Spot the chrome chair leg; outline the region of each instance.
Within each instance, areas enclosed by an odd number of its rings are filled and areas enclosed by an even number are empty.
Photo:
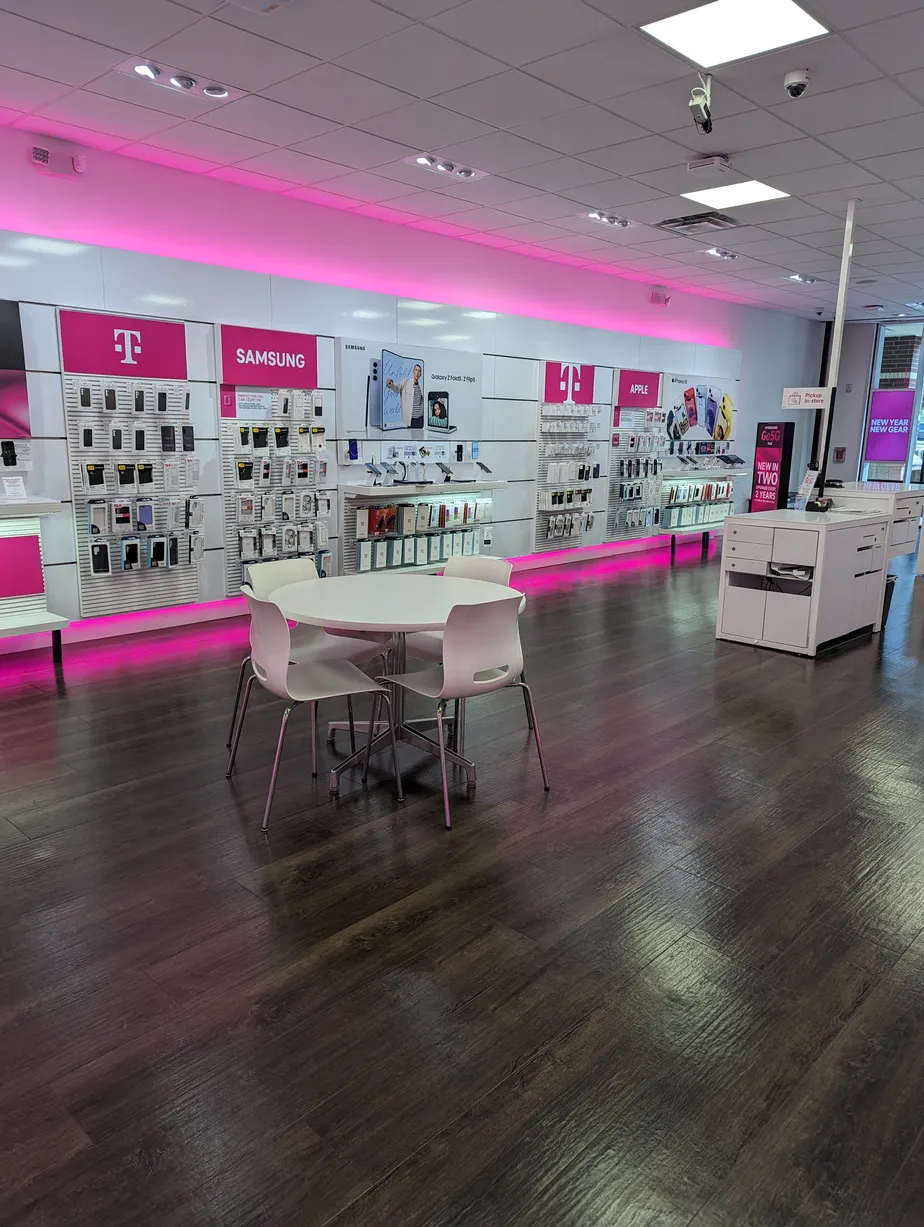
[[[458,753],[459,752],[458,743],[458,739],[460,723],[460,700],[454,700],[453,705],[452,726],[450,732],[450,745],[451,749]]]
[[[312,753],[312,777],[317,779],[318,773],[318,724],[317,701],[311,702],[311,717],[310,721],[311,727]]]
[[[531,710],[529,701],[526,698],[526,692],[524,689],[524,700],[526,711],[528,726],[530,730],[534,730],[534,716]],[[520,683],[525,686],[526,684],[525,670],[522,670],[520,676]]]
[[[458,726],[456,736],[456,752],[464,758],[465,736],[466,702],[464,698],[459,701],[459,713]]]
[[[288,721],[291,713],[298,704],[294,703],[285,709],[282,717],[279,736],[265,808],[261,830],[266,831],[268,827],[268,822],[274,795],[279,767],[283,750]]]
[[[397,798],[400,802],[404,802],[404,795],[399,762],[396,730],[391,698],[388,694],[382,693],[379,697],[386,707],[388,715],[389,730],[392,749]],[[367,764],[368,762],[368,750],[367,752]]]
[[[550,784],[541,742],[531,691],[524,681],[517,683],[523,690],[528,715],[532,717],[530,725],[534,735],[544,784],[545,791],[550,791]]]
[[[250,654],[242,660],[240,668],[236,694],[226,748],[230,748],[232,741],[245,678],[245,674],[247,667],[251,660]]]
[[[238,748],[245,716],[253,686],[256,679],[252,673],[247,680],[242,702],[237,717],[237,722],[232,741],[231,750],[225,778],[231,778]]]
[[[356,748],[355,727],[353,709],[352,696],[347,696],[348,719],[349,725],[351,753],[356,753]]]
[[[448,786],[446,754],[443,723],[443,703],[437,707],[436,715],[437,727],[437,740],[439,748],[444,809],[444,824],[446,829],[451,829],[451,821]]]
[[[372,744],[375,736],[376,719],[379,707],[380,693],[375,693],[373,696],[372,707],[369,724],[365,758],[361,778],[364,785],[367,782],[371,753]]]

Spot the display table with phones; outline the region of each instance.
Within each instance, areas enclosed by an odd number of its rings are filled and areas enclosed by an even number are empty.
[[[23,500],[0,499],[0,638],[51,631],[54,662],[60,662],[62,654],[61,631],[70,624],[68,619],[50,612],[47,607],[41,543],[40,516],[60,511],[61,503],[38,496],[28,496]]]
[[[845,510],[820,514],[793,510],[781,510],[729,517],[725,524],[716,637],[815,657],[819,649],[868,629],[878,633],[881,627],[891,520],[888,514]]]

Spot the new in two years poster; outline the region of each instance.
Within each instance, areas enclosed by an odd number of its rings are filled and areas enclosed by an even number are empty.
[[[31,470],[31,434],[25,362],[19,306],[17,302],[0,299],[0,476]]]

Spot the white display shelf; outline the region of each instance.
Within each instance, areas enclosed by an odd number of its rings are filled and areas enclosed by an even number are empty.
[[[744,468],[698,469],[689,468],[685,469],[670,469],[664,468],[660,476],[664,482],[670,482],[676,480],[690,481],[703,479],[708,480],[715,480],[745,476],[751,476],[752,470]]]
[[[61,510],[62,504],[58,501],[41,496],[30,495],[23,500],[12,500],[0,497],[0,519],[11,519],[52,514]]]
[[[409,496],[460,497],[469,492],[476,492],[495,489],[507,485],[506,481],[489,481],[481,482],[476,480],[471,482],[439,482],[411,485],[406,484],[394,485],[343,485],[339,487],[340,493],[353,497],[367,497],[380,502],[384,498],[390,501],[400,501],[400,498]]]

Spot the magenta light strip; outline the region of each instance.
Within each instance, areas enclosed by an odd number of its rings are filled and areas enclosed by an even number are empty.
[[[508,559],[513,565],[515,571],[524,571],[581,562],[596,559],[614,557],[624,554],[648,552],[669,546],[669,537],[654,536],[649,538],[641,538],[628,541],[589,546],[581,546],[531,554]]]

